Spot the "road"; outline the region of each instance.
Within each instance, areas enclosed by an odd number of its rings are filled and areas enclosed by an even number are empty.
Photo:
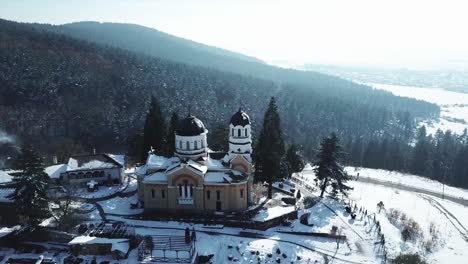
[[[407,191],[423,194],[429,195],[438,198],[443,198],[441,193],[436,192],[428,190],[401,184],[392,182],[378,180],[372,179],[374,178],[362,177],[361,175],[357,181],[365,183],[380,185],[397,189]],[[446,194],[444,199],[445,199],[456,203],[468,207],[468,200],[464,199],[460,197],[455,197],[447,195]]]

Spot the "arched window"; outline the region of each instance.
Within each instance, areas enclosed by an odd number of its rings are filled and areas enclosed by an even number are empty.
[[[231,131],[232,136],[234,136],[234,128],[232,128]]]
[[[188,182],[187,180],[184,180],[184,197],[189,197]]]
[[[241,129],[238,129],[238,137],[241,137]]]
[[[245,137],[247,137],[247,128],[245,128]]]
[[[194,148],[195,150],[198,149],[198,145],[197,147],[198,144],[197,143],[199,142],[195,141],[194,142]]]
[[[204,148],[204,140],[202,138],[201,143],[201,148]]]
[[[186,143],[186,150],[190,150],[190,144],[188,140]]]
[[[182,145],[183,145],[181,140],[180,142],[179,140],[179,149],[182,149]]]
[[[182,186],[183,185],[179,184],[179,197],[182,197],[183,192],[182,191]]]

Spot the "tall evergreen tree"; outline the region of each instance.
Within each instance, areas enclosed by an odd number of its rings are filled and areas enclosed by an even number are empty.
[[[292,173],[296,173],[301,171],[305,168],[305,164],[302,153],[298,146],[294,144],[291,144],[287,150],[286,153],[286,160],[288,168],[288,173],[289,173],[288,177],[292,177]]]
[[[351,145],[351,149],[349,150],[350,154],[349,160],[350,158],[351,165],[358,167],[362,167],[364,165],[363,164],[364,144],[362,138],[363,137],[358,137],[353,141]]]
[[[413,150],[413,156],[411,162],[411,172],[414,174],[427,176],[431,166],[430,164],[429,155],[430,147],[427,135],[425,125],[418,129],[417,137],[417,141],[415,146]]]
[[[255,175],[256,181],[268,181],[268,198],[272,198],[272,185],[273,181],[281,179],[284,171],[282,167],[283,161],[283,157],[285,153],[285,148],[281,129],[280,118],[275,98],[272,96],[267,110],[265,113],[263,125],[254,153],[255,153],[255,164],[256,168]]]
[[[209,139],[210,144],[210,148],[216,151],[227,151],[229,148],[229,127],[223,124],[217,124],[212,131]]]
[[[168,129],[166,135],[166,148],[165,155],[168,157],[172,156],[175,151],[175,132],[178,126],[179,122],[179,117],[177,113],[173,112],[170,120]]]
[[[404,170],[404,160],[405,158],[401,149],[401,144],[396,137],[394,137],[391,142],[389,146],[388,153],[388,160],[387,164],[388,170],[392,171],[397,170],[401,171]]]
[[[335,133],[333,133],[328,137],[323,139],[320,148],[319,152],[317,156],[318,161],[313,165],[315,166],[314,171],[320,183],[321,192],[320,197],[323,197],[327,187],[331,185],[333,189],[331,193],[335,195],[339,192],[346,196],[347,196],[347,191],[351,189],[351,187],[347,186],[346,183],[349,179],[349,177],[344,171],[343,167],[340,163],[340,158],[342,157],[343,153],[337,137]]]
[[[146,117],[143,136],[143,140],[142,161],[146,160],[148,153],[151,149],[154,149],[155,154],[163,155],[165,151],[165,140],[166,136],[165,121],[162,115],[160,105],[158,101],[155,96],[152,96],[149,110]]]
[[[143,133],[139,132],[141,133],[137,133],[128,139],[127,156],[129,159],[130,163],[135,164],[133,163],[138,164],[142,161],[143,143]]]
[[[21,148],[20,152],[14,164],[14,168],[20,172],[14,176],[12,180],[15,186],[15,191],[8,197],[14,201],[14,202],[18,215],[23,219],[25,223],[36,225],[40,223],[49,215],[47,190],[49,177],[44,171],[43,167],[42,160],[30,145],[26,145]]]

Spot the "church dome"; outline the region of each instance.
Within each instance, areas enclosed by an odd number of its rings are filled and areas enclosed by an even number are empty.
[[[231,124],[234,126],[242,126],[250,125],[250,119],[248,115],[243,111],[240,108],[231,118],[230,124]]]
[[[176,130],[176,134],[180,136],[196,136],[206,132],[205,126],[202,122],[202,121],[191,115],[189,115],[180,121],[177,129]]]

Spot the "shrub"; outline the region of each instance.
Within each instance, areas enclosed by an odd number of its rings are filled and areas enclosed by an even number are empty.
[[[401,233],[403,241],[413,241],[420,237],[422,235],[422,231],[419,225],[416,221],[409,217],[404,213],[396,209],[391,208],[387,213],[387,216],[390,222],[391,223],[396,226],[401,230]]]
[[[401,254],[394,259],[393,259],[391,263],[394,264],[426,264],[427,262],[423,259],[422,259],[420,255],[416,254]]]

